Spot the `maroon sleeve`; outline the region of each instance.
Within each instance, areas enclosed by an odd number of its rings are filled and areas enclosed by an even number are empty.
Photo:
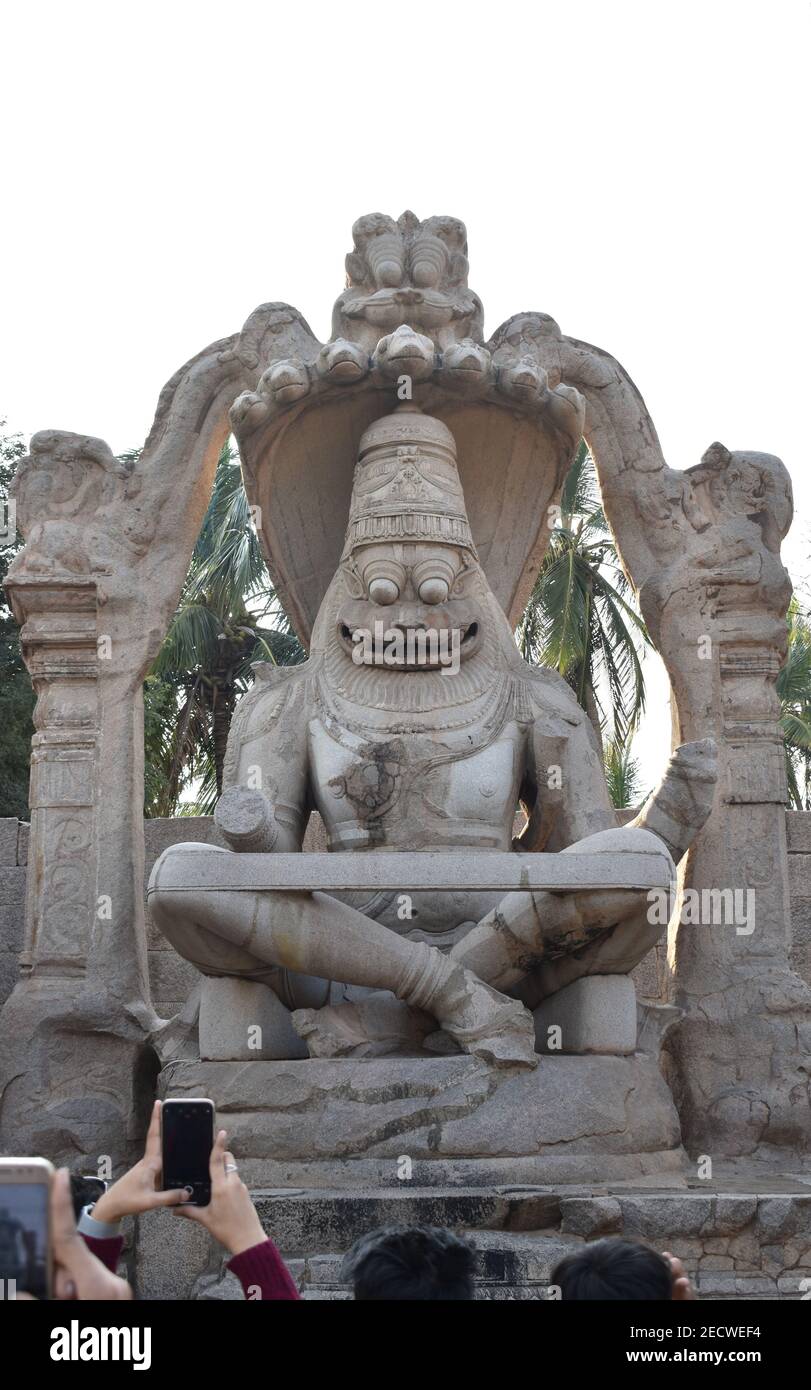
[[[82,1233],[82,1237],[91,1252],[112,1272],[116,1272],[123,1244],[123,1237],[119,1236],[104,1238],[92,1237]]]
[[[233,1257],[226,1266],[240,1279],[246,1298],[252,1298],[254,1289],[261,1289],[261,1301],[278,1300],[299,1300],[299,1292],[273,1241],[269,1238]]]

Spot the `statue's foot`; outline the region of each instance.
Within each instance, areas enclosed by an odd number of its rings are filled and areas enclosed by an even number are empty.
[[[440,1025],[467,1053],[481,1058],[494,1066],[522,1066],[530,1068],[537,1065],[538,1057],[535,1051],[535,1032],[533,1018],[519,1000],[511,999],[488,986],[470,971],[456,966],[442,993],[442,999],[436,1001]]]
[[[292,1015],[292,1022],[299,1035],[306,1043],[311,1057],[325,1058],[354,1056],[361,1057],[399,1055],[417,1055],[421,1052],[423,1039],[435,1029],[434,1019],[422,1010],[411,1007],[386,991],[380,991],[361,999],[322,1007],[296,1010]]]
[[[717,749],[714,739],[709,738],[680,746],[673,753],[662,782],[630,825],[651,831],[664,841],[672,856],[674,863],[678,863],[708,819],[713,804],[717,775]]]
[[[383,990],[363,999],[315,1009],[299,1009],[292,1014],[293,1027],[306,1042],[311,1057],[322,1058],[357,1056],[417,1055],[426,1049],[436,1053],[452,1052],[454,1042],[466,1052],[487,1061],[491,1066],[536,1066],[534,1019],[520,1002],[498,993],[462,967],[452,967],[432,1005],[433,1014],[409,1005]],[[438,1021],[443,1033],[435,1032]]]

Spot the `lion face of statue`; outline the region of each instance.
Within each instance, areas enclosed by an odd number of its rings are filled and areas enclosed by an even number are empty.
[[[343,570],[350,597],[340,605],[335,628],[341,648],[356,665],[372,665],[403,672],[424,672],[456,669],[480,650],[484,636],[486,619],[483,606],[475,599],[473,577],[479,571],[468,552],[446,544],[390,543],[357,546]]]

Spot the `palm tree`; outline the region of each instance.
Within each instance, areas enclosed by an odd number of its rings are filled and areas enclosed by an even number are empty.
[[[228,733],[237,699],[253,682],[252,664],[260,659],[287,665],[303,661],[305,653],[292,630],[270,581],[256,534],[235,453],[226,444],[219,457],[212,496],[190,564],[178,608],[145,685],[145,738],[146,762],[145,811],[147,815],[210,814],[220,792]],[[182,795],[197,783],[195,801],[180,806]]]
[[[811,627],[808,616],[794,596],[791,601],[787,615],[788,633],[787,661],[778,675],[777,688],[781,710],[780,722],[783,732],[790,803],[796,810],[811,810]]]
[[[604,749],[604,762],[607,786],[612,803],[616,809],[625,809],[639,805],[644,799],[639,760],[633,756],[629,742],[623,743],[611,736],[606,741]]]
[[[565,480],[560,501],[560,515],[532,593],[516,634],[521,654],[530,662],[553,667],[568,681],[593,723],[601,741],[609,722],[598,693],[601,685],[611,698],[613,738],[624,748],[644,709],[645,691],[638,646],[650,644],[645,626],[633,603],[633,592],[620,566],[617,551],[602,509],[594,464],[583,440]]]

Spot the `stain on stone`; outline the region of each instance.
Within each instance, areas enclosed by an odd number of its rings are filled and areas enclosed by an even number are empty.
[[[341,779],[343,793],[354,807],[359,818],[373,837],[374,827],[393,805],[399,794],[402,770],[405,758],[402,741],[398,739],[384,742],[369,742],[358,749],[358,763]]]

